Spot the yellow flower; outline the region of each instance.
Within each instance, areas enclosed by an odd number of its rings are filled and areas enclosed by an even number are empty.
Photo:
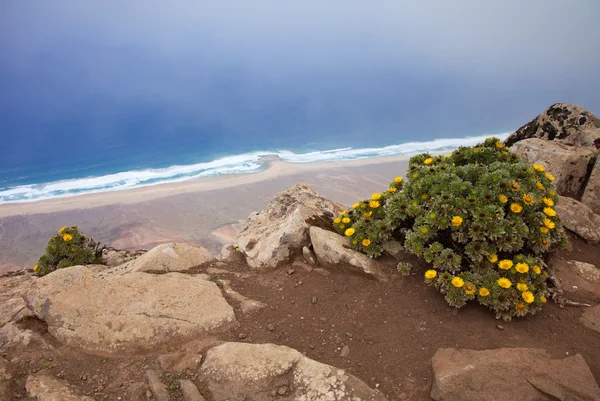
[[[479,153],[480,151],[480,149],[478,148],[474,148],[473,152],[474,150],[474,153]]]
[[[66,229],[66,227],[65,226],[61,227],[58,231],[59,233],[63,233]]]
[[[487,288],[483,287],[479,289],[479,295],[483,297],[489,296],[490,295],[490,291]]]
[[[534,164],[533,167],[536,171],[540,172],[544,172],[545,170],[544,166],[538,164]]]
[[[526,308],[525,304],[524,304],[520,302],[515,305],[516,309],[520,311],[520,310],[524,310]]]
[[[555,227],[555,223],[551,220],[547,218],[546,217],[543,221],[545,227],[547,227],[549,229],[554,229]]]
[[[344,224],[340,224],[339,227],[340,229],[344,229],[345,227],[345,225]]]
[[[343,223],[346,224],[350,223],[351,219],[350,221],[350,218],[346,217],[345,216],[342,220]]]
[[[438,215],[434,212],[433,212],[429,214],[429,218],[431,219],[435,219],[437,216]]]
[[[508,199],[505,195],[500,195],[499,198],[500,202],[503,203],[507,203]]]
[[[345,230],[345,235],[349,237],[351,236],[355,233],[355,229],[353,228],[349,228]]]
[[[506,260],[502,260],[498,263],[498,267],[503,270],[508,270],[513,266],[513,262],[511,260],[505,259]]]
[[[365,217],[370,217],[372,215],[372,211],[367,211],[369,212],[364,212],[363,215]]]
[[[425,273],[425,278],[430,280],[435,278],[437,275],[437,271],[432,269],[431,270],[427,270]]]
[[[496,142],[495,145],[497,148],[502,148],[505,146],[500,142]]]
[[[342,221],[341,220],[338,216],[338,218],[336,218],[333,220],[334,224],[338,224]]]
[[[379,193],[374,193],[372,196],[372,200],[375,200],[376,201],[380,199],[381,198],[381,194]]]
[[[547,301],[546,297],[542,295],[542,296],[539,297],[539,298],[542,303],[546,303]]]
[[[524,301],[530,304],[533,302],[534,302],[535,298],[532,292],[528,291],[526,291],[521,294]]]
[[[548,208],[544,208],[543,211],[547,216],[552,217],[556,216],[557,213],[556,212],[554,209],[547,207]]]
[[[374,209],[378,208],[380,205],[381,204],[377,201],[370,201],[369,203],[369,207],[373,208]]]
[[[552,190],[551,192],[550,190],[548,194],[551,196],[556,196],[556,191]]]
[[[527,205],[533,205],[534,203],[534,197],[530,194],[524,194],[522,198],[524,203]]]
[[[371,243],[372,242],[368,239],[364,239],[362,242],[362,245],[366,247],[368,247]]]
[[[554,202],[551,198],[543,197],[542,200],[545,205],[550,207],[554,206],[555,203]]]
[[[426,165],[430,165],[433,161],[433,159],[432,158],[428,158],[424,160],[424,164]]]
[[[521,212],[523,209],[523,208],[520,204],[514,203],[510,205],[510,207],[513,212],[517,214]]]
[[[67,242],[73,239],[72,235],[68,234],[64,234],[63,237],[63,241]]]
[[[543,184],[540,182],[538,182],[537,181],[536,186],[539,190],[543,190],[544,188]]]
[[[528,272],[529,270],[529,265],[526,263],[517,263],[515,267],[515,268],[518,272],[523,274]]]
[[[390,187],[388,190],[389,193],[393,193],[397,192],[397,188],[393,187]]]
[[[542,238],[541,242],[543,244],[541,245],[547,246],[549,242],[547,238]]]
[[[476,290],[475,286],[470,283],[468,283],[465,287],[465,292],[467,295],[471,295],[475,293],[476,291]]]
[[[462,278],[458,277],[454,277],[451,281],[452,285],[457,288],[460,288],[464,286],[464,281]]]
[[[540,232],[545,234],[548,233],[549,229],[548,231],[548,228],[543,226],[544,227],[540,227]]]
[[[491,254],[487,256],[488,260],[492,263],[496,263],[498,261],[498,257],[497,254]]]
[[[429,196],[429,195],[425,193],[421,195],[421,197],[423,200],[427,200]]]
[[[420,231],[424,234],[428,233],[429,231],[428,227],[424,226],[422,226]]]
[[[346,214],[346,210],[344,210],[340,212],[340,215],[343,216]]]
[[[356,203],[351,207],[354,209],[356,209],[360,207],[360,203]]]
[[[541,270],[540,266],[535,266],[534,265],[533,270],[537,275],[541,274]]]
[[[519,283],[518,285],[517,283],[517,289],[522,292],[527,291],[529,289],[527,284],[523,283]]]
[[[452,220],[452,224],[454,227],[458,227],[462,224],[463,220],[461,216],[453,216],[451,222]]]
[[[37,271],[39,268],[39,266],[37,264],[33,267],[33,271]]]
[[[511,181],[510,184],[511,189],[515,192],[520,190],[520,185],[515,181]]]
[[[395,177],[394,181],[397,183],[398,183],[402,182],[403,178],[400,176],[396,177]]]
[[[552,174],[548,173],[545,174],[545,175],[547,179],[551,181],[555,180],[555,178]]]
[[[501,287],[507,289],[511,287],[512,286],[512,282],[508,279],[504,278],[500,278],[497,280],[497,284]]]

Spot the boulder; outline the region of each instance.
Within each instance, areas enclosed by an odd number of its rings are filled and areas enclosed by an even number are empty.
[[[576,234],[587,242],[594,245],[600,243],[600,215],[596,214],[586,205],[574,199],[567,197],[560,197],[559,201],[556,206],[556,210],[561,219],[563,226],[570,231]]]
[[[214,261],[215,259],[209,251],[199,245],[183,243],[170,243],[157,246],[144,254],[129,262],[110,270],[111,273],[152,272],[158,273],[169,272],[178,272],[185,271],[202,264]]]
[[[600,214],[600,155],[596,160],[591,172],[581,199],[582,203],[583,203],[590,207],[596,214]]]
[[[0,400],[9,400],[12,394],[13,390],[13,383],[12,385],[13,377],[13,370],[9,362],[5,358],[0,357]]]
[[[80,389],[62,380],[56,378],[44,372],[39,373],[34,375],[30,375],[27,379],[26,384],[26,389],[29,396],[39,401],[94,401],[93,397],[84,396]]]
[[[190,380],[185,379],[183,380],[179,380],[179,385],[185,401],[205,401],[205,398],[201,394],[195,384]]]
[[[572,260],[568,260],[560,258],[551,258],[549,265],[554,273],[561,281],[563,289],[568,295],[580,294],[584,292],[596,295],[600,297],[600,269],[593,264]]]
[[[214,401],[222,401],[243,398],[257,400],[271,399],[270,392],[281,390],[288,400],[307,401],[361,400],[378,401],[386,400],[383,394],[370,388],[360,380],[340,369],[311,360],[292,348],[269,344],[225,343],[209,350],[200,371],[200,379],[207,383]]]
[[[235,247],[231,244],[223,245],[220,255],[219,260],[225,263],[236,263],[244,261],[244,255]]]
[[[114,267],[121,265],[137,258],[142,255],[147,251],[143,250],[132,251],[124,250],[118,250],[112,247],[104,247],[102,250],[102,260],[107,266]]]
[[[375,261],[364,254],[352,249],[349,239],[336,233],[312,226],[310,229],[310,238],[318,263],[326,265],[334,265],[339,268],[348,268],[353,271],[381,277],[387,276],[380,269]]]
[[[270,202],[265,210],[257,214],[252,214],[241,232],[237,235],[237,241],[239,248],[244,255],[249,266],[257,269],[272,268],[289,261],[291,255],[301,252],[302,247],[309,244],[308,231],[310,225],[318,224],[321,220],[331,225],[331,218],[323,215],[325,210],[341,211],[341,207],[328,200],[306,185],[297,185],[276,195]]]
[[[581,323],[586,327],[599,333],[600,333],[600,305],[590,308],[586,308],[583,313],[580,319]]]
[[[505,140],[506,146],[511,146],[520,141],[525,139],[536,138],[557,142],[572,146],[594,146],[600,149],[600,121],[595,115],[584,109],[580,106],[566,103],[558,103],[553,105],[529,123],[519,129]]]
[[[437,401],[511,401],[574,400],[587,401],[600,400],[600,389],[583,357],[578,354],[562,359],[551,359],[544,350],[521,348],[504,348],[489,350],[475,350],[447,348],[438,350],[432,359],[433,372],[434,376],[430,396]]]
[[[519,155],[527,162],[531,164],[539,164],[545,167],[556,178],[553,183],[557,192],[561,195],[573,197],[580,197],[583,193],[588,177],[590,166],[595,160],[597,149],[594,147],[574,147],[555,142],[547,141],[540,139],[535,138],[531,139],[526,139],[518,142],[511,147],[511,151]]]
[[[28,304],[36,316],[47,323],[49,332],[61,342],[87,350],[105,352],[132,351],[138,349],[149,349],[175,341],[198,336],[229,326],[235,322],[234,309],[227,303],[217,285],[207,279],[206,275],[188,275],[177,273],[157,275],[142,273],[131,273],[120,275],[96,273],[83,265],[58,270],[36,281],[27,295]]]

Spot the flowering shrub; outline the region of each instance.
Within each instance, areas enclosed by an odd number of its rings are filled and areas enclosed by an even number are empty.
[[[554,208],[558,198],[552,184],[553,176],[545,171],[544,166],[527,164],[516,155],[509,152],[497,138],[489,138],[484,143],[471,147],[462,147],[447,156],[418,155],[411,158],[406,182],[398,176],[385,192],[375,194],[369,199],[357,203],[334,220],[334,229],[350,238],[353,248],[374,257],[382,254],[382,243],[391,238],[401,241],[408,250],[426,260],[433,268],[425,272],[425,282],[436,287],[453,307],[461,307],[471,300],[476,300],[506,320],[538,311],[546,300],[548,293],[546,286],[547,274],[544,270],[541,257],[548,251],[566,245],[566,235]]]
[[[102,263],[100,256],[101,252],[98,248],[98,244],[88,238],[78,230],[76,226],[70,227],[63,227],[58,230],[57,234],[50,238],[44,255],[39,258],[38,262],[33,269],[38,276],[43,276],[61,268],[77,265],[98,264]]]

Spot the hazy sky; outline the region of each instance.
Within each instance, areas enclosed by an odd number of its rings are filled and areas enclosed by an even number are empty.
[[[307,138],[307,142],[324,135],[346,136],[355,142],[366,135],[377,135],[391,144],[411,136],[458,136],[518,128],[555,101],[575,102],[600,115],[600,0],[514,0],[324,1],[229,1],[3,0],[0,4],[0,132],[5,146],[0,151],[0,166],[19,162],[16,156],[22,148],[41,158],[50,142],[62,144],[65,150],[80,151],[87,147],[126,144],[125,139],[194,138],[216,148],[233,139],[249,145],[266,136]]]

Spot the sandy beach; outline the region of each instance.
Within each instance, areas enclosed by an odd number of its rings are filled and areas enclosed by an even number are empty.
[[[300,164],[272,161],[266,170],[259,173],[222,176],[120,191],[115,191],[27,203],[0,205],[0,271],[14,270],[31,266],[43,252],[48,239],[62,225],[76,225],[95,239],[121,249],[148,249],[158,244],[170,241],[199,243],[217,254],[224,243],[231,242],[249,214],[263,208],[275,194],[299,183],[310,185],[325,196],[341,204],[350,204],[386,187],[398,175],[405,175],[409,156],[392,156],[348,161]]]

